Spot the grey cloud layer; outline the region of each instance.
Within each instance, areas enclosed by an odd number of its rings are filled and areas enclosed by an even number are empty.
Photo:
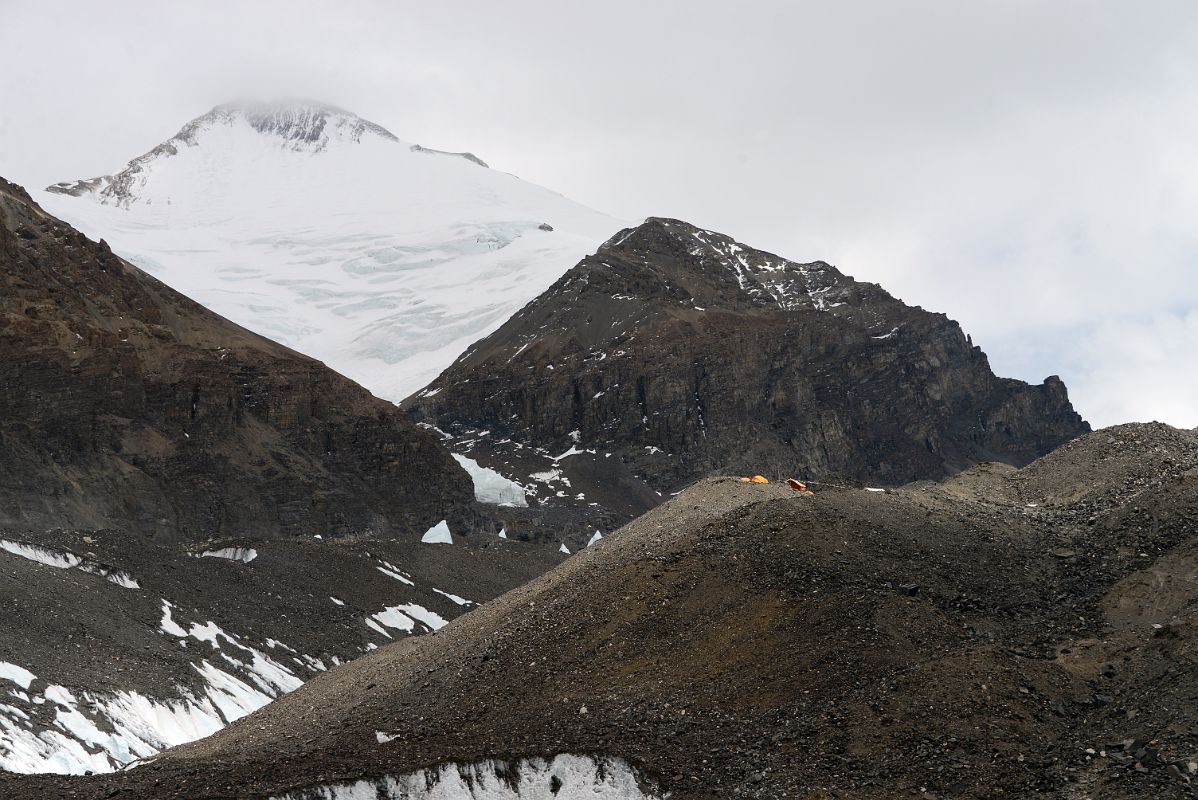
[[[38,4],[1,0],[0,173],[33,186],[110,171],[212,105],[239,94],[299,94],[323,98],[374,119],[410,141],[480,153],[488,162],[619,216],[676,215],[797,259],[824,258],[913,302],[957,317],[991,356],[998,372],[1037,381],[1054,371],[1066,378],[1079,410],[1097,425],[1154,418],[1189,427],[1198,425],[1198,359],[1191,350],[1198,328],[1195,222],[1198,215],[1198,7],[1188,2],[866,2],[345,3],[277,2],[170,5],[131,2]]]

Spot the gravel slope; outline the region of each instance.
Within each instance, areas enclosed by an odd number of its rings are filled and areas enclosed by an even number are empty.
[[[1192,434],[1154,424],[1096,431],[1022,470],[985,464],[941,483],[919,483],[884,492],[818,486],[816,495],[799,494],[781,484],[749,485],[730,479],[707,479],[552,571],[455,621],[437,633],[380,649],[329,673],[212,738],[172,751],[152,764],[101,780],[0,782],[19,797],[254,798],[338,780],[401,774],[435,763],[585,752],[626,759],[650,783],[678,798],[755,797],[951,797],[1186,798],[1189,763],[1198,751],[1198,732],[1189,713],[1198,697],[1193,609],[1198,606],[1193,550],[1198,541],[1198,444]]]

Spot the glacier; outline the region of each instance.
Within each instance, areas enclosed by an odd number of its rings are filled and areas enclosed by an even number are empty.
[[[452,457],[467,471],[474,483],[476,500],[485,503],[514,507],[528,507],[525,487],[519,483],[507,478],[495,470],[480,465],[473,459],[455,452]]]
[[[389,400],[398,401],[425,386],[476,340],[485,337],[625,223],[486,165],[473,155],[448,153],[405,142],[378,125],[335,107],[296,100],[271,104],[232,104],[218,107],[186,124],[178,133],[110,176],[53,185],[35,196],[45,208],[177,290],[244,327],[319,360]]]

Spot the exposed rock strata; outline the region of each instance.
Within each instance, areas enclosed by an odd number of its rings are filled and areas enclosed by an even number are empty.
[[[174,539],[204,539],[212,536],[419,535],[444,518],[460,533],[475,520],[470,479],[431,434],[412,425],[401,412],[318,362],[244,330],[178,294],[44,212],[18,187],[0,180],[0,526],[113,528]]]

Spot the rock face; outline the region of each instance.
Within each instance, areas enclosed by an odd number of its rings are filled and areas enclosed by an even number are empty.
[[[471,481],[432,436],[414,426],[391,406],[317,362],[238,327],[161,284],[40,209],[21,188],[0,180],[0,526],[27,527],[117,528],[182,541],[218,536],[415,535],[446,518],[458,532],[472,521]]]
[[[582,261],[492,335],[480,341],[425,390],[406,401],[415,416],[459,440],[479,440],[469,453],[503,472],[510,452],[498,457],[489,442],[507,438],[550,455],[568,450],[593,451],[600,462],[615,463],[663,494],[712,473],[845,478],[889,484],[943,476],[984,460],[1023,465],[1090,428],[1071,407],[1063,383],[1054,376],[1038,387],[994,376],[982,351],[946,316],[907,306],[875,285],[856,281],[824,263],[797,264],[676,220],[650,219],[638,227],[622,231]],[[566,495],[583,487],[576,477]]]

